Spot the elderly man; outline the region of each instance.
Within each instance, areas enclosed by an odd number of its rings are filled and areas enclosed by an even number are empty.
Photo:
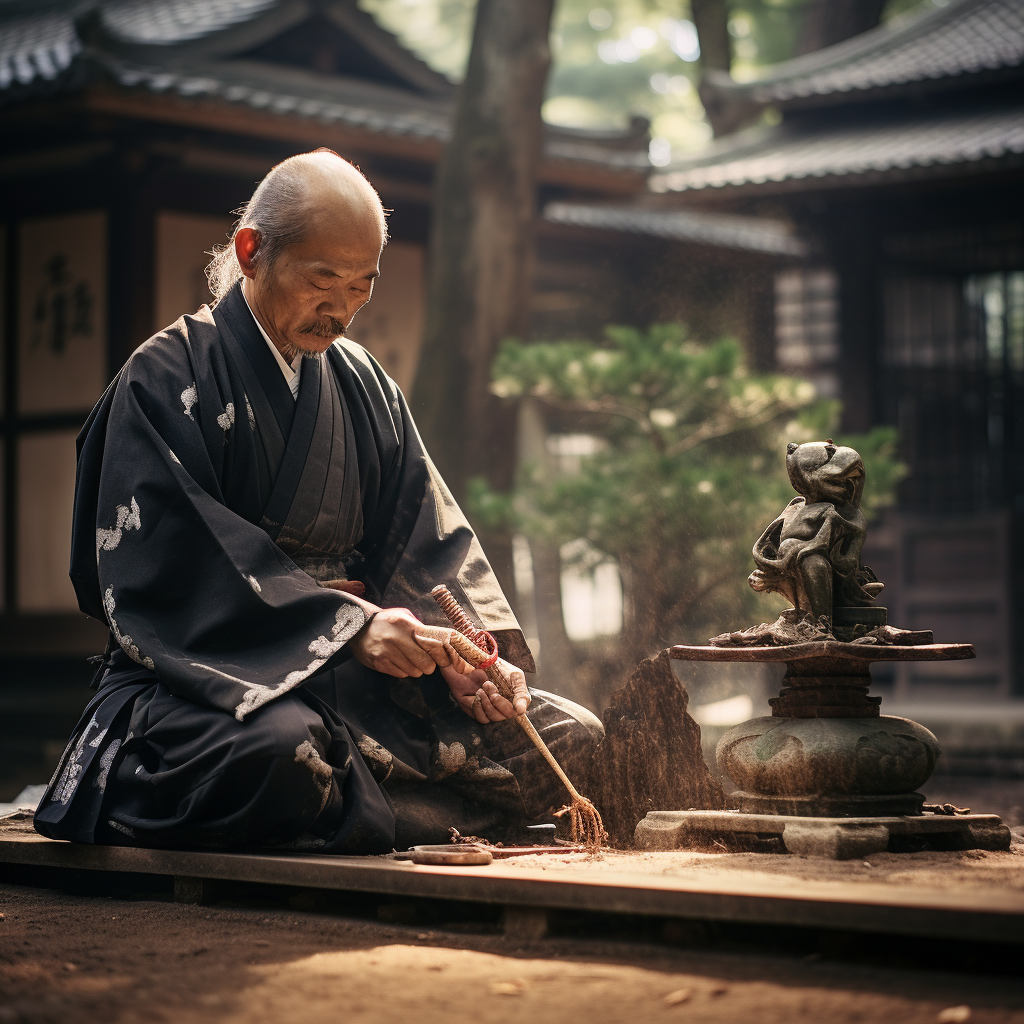
[[[96,689],[35,815],[42,834],[80,842],[233,848],[297,845],[341,853],[377,853],[419,842],[445,841],[448,827],[505,838],[562,802],[561,786],[511,718],[525,711],[570,773],[586,764],[602,728],[590,713],[554,695],[528,692],[522,670],[532,671],[533,660],[479,543],[428,458],[400,391],[364,349],[342,339],[358,309],[370,299],[386,234],[384,211],[373,188],[353,166],[328,150],[284,160],[265,177],[209,273],[216,302],[157,334],[136,351],[98,403],[79,438],[71,574],[82,610],[108,624],[111,638],[94,684]],[[479,626],[494,633],[516,691],[512,703],[449,648],[417,637],[418,621],[444,622],[428,593],[438,582],[447,584]]]

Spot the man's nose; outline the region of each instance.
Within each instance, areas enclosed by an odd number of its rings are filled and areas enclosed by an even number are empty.
[[[323,316],[331,316],[342,319],[347,323],[356,310],[352,305],[351,298],[344,289],[333,289],[322,297],[317,307],[317,314]]]

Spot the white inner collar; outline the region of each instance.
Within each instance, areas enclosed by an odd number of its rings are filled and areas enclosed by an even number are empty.
[[[302,354],[297,354],[290,364],[285,360],[278,348],[271,339],[249,304],[245,294],[245,289],[243,284],[242,294],[248,308],[261,334],[265,340],[281,371],[292,395],[293,399],[297,398],[301,372]]]

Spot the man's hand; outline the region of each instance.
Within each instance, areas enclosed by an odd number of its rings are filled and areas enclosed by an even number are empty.
[[[402,608],[386,608],[379,611],[349,642],[354,657],[365,666],[396,678],[417,677],[433,672],[436,664],[435,657],[421,646],[415,635],[416,628],[422,624],[411,612]]]
[[[527,711],[531,699],[522,670],[500,659],[495,665],[509,680],[513,689],[513,700],[510,701],[501,695],[494,683],[488,680],[486,673],[480,669],[473,669],[448,647],[462,666],[455,663],[440,668],[453,696],[464,712],[482,724],[501,721],[512,718]]]
[[[513,691],[513,701],[504,698],[482,669],[474,669],[450,645],[415,633],[422,623],[406,609],[389,608],[380,610],[349,642],[354,656],[361,663],[372,669],[398,678],[417,677],[432,673],[438,665],[453,696],[465,713],[482,724],[506,720],[526,712],[531,701],[523,672],[503,659],[498,659],[495,666],[509,681]]]

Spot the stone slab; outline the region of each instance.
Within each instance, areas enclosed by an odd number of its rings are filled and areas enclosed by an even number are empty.
[[[733,833],[762,836],[779,835],[788,853],[806,856],[820,856],[839,860],[860,858],[887,850],[892,836],[925,836],[935,842],[942,841],[946,849],[974,849],[1005,850],[1010,848],[1011,834],[998,816],[985,814],[851,817],[812,817],[720,811],[652,811],[636,826],[635,841],[639,850],[666,851],[688,847],[698,835],[711,836]]]
[[[347,857],[281,853],[251,854],[174,851],[76,845],[30,836],[0,837],[0,863],[106,872],[135,872],[180,878],[182,899],[199,890],[195,880],[230,880],[414,898],[471,901],[550,911],[562,910],[777,925],[944,938],[957,940],[1024,944],[1024,892],[967,893],[869,883],[852,885],[750,875],[731,877],[725,872],[697,879],[666,876],[654,862],[649,872],[615,870],[613,861],[600,864],[597,871],[585,862],[554,872],[496,861],[490,865],[460,867],[417,865],[384,857]]]
[[[791,662],[810,658],[841,657],[867,662],[888,661],[929,661],[970,659],[976,657],[973,644],[952,644],[892,645],[862,644],[827,640],[780,646],[738,647],[698,646],[677,645],[668,649],[669,657],[676,660],[727,662]]]

